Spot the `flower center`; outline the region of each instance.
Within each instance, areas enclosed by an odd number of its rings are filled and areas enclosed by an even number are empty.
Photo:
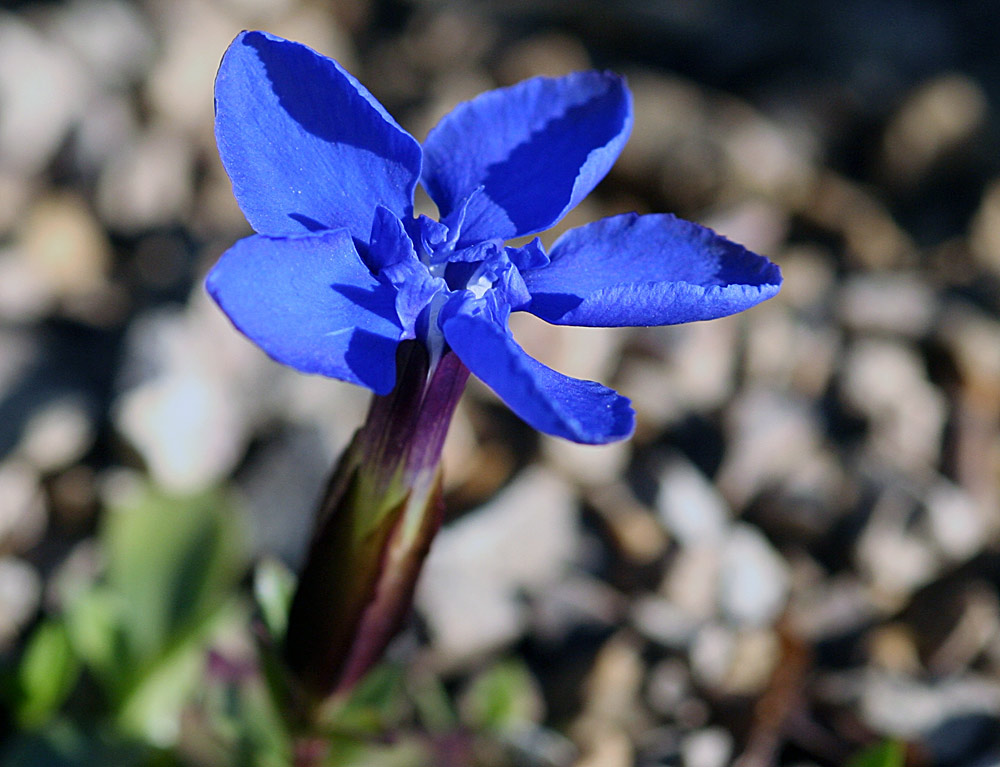
[[[507,248],[501,239],[490,239],[458,247],[461,219],[435,221],[424,216],[403,221],[386,208],[378,208],[366,260],[373,272],[396,289],[395,308],[401,328],[400,340],[419,339],[425,343],[431,355],[432,367],[441,358],[445,345],[441,325],[442,318],[464,307],[477,312],[485,310],[504,324],[509,311],[523,306],[531,299],[518,268],[535,268],[542,259],[547,260],[537,241],[522,248]]]

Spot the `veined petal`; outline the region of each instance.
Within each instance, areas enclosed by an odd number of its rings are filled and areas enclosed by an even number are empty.
[[[479,186],[484,190],[470,199],[458,245],[491,238],[507,239],[548,229],[592,190],[612,166],[627,139],[632,123],[631,97],[622,79],[613,73],[579,72],[560,78],[534,78],[508,88],[491,91],[458,106],[431,131],[424,143],[423,183],[445,217]]]
[[[379,207],[376,212],[369,248],[369,266],[377,270],[379,279],[389,281],[396,290],[395,301],[396,314],[402,329],[400,339],[416,337],[416,324],[420,315],[437,293],[447,289],[445,281],[438,277],[433,277],[427,267],[416,256],[411,239],[407,234],[403,223],[384,207]]]
[[[206,278],[206,287],[236,327],[275,360],[307,373],[316,373],[364,386],[380,394],[388,394],[395,384],[395,352],[401,330],[395,311],[395,290],[375,279],[362,262],[346,228],[317,234],[275,238],[257,235],[242,240],[226,251]]]
[[[367,241],[376,205],[383,205],[402,218],[411,214],[413,192],[422,166],[420,145],[395,122],[369,91],[336,62],[300,44],[255,31],[240,33],[222,59],[215,86],[215,132],[221,159],[231,179],[236,199],[253,228],[264,235],[282,235],[345,227],[358,239]]]
[[[634,427],[634,415],[628,399],[599,383],[571,378],[554,371],[526,354],[513,338],[508,329],[494,321],[488,314],[462,311],[443,321],[442,328],[446,341],[466,366],[492,389],[516,414],[534,428],[549,434],[586,444],[602,444],[629,437]]]
[[[533,299],[524,309],[554,324],[597,326],[648,326],[673,324],[717,318],[742,311],[776,294],[782,281],[777,265],[702,226],[665,214],[626,214],[597,221],[565,233],[552,247],[549,265],[522,275]]]

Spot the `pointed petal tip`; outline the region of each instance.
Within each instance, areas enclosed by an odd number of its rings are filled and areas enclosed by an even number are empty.
[[[395,121],[367,89],[335,61],[303,45],[258,30],[244,31],[236,37],[223,56],[215,81],[215,132],[220,156],[233,185],[234,195],[254,229],[263,234],[284,235],[346,226],[356,238],[367,239],[375,206],[382,203],[401,216],[412,211],[412,195],[421,172],[422,156],[419,144]]]
[[[632,128],[632,101],[623,77],[611,72],[578,72],[559,78],[538,77],[483,94],[454,108],[429,134],[424,144],[423,183],[445,216],[476,186],[484,186],[484,192],[471,201],[460,244],[496,237],[507,239],[548,229],[588,194],[612,167]]]
[[[523,275],[533,299],[526,310],[554,324],[601,326],[654,326],[713,319],[743,311],[777,294],[781,284],[781,271],[774,263],[701,225],[666,214],[641,215],[630,213],[603,219],[565,233],[552,247],[549,265]]]
[[[444,321],[442,328],[447,342],[469,370],[490,387],[521,419],[539,431],[579,443],[597,445],[626,439],[633,433],[635,415],[629,400],[615,391],[596,382],[571,378],[551,369],[528,355],[515,341],[507,328],[483,315],[460,312]]]
[[[346,230],[335,230],[315,235],[274,238],[256,235],[239,241],[225,252],[206,277],[205,287],[236,328],[276,361],[306,373],[318,374],[360,385],[384,395],[395,385],[395,352],[401,330],[395,315],[394,291],[386,289],[373,277],[361,261]]]

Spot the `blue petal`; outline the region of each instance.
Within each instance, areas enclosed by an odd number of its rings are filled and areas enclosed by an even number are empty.
[[[376,212],[369,249],[369,266],[376,270],[379,278],[390,282],[396,291],[395,304],[396,315],[403,330],[400,339],[417,337],[416,325],[421,314],[437,293],[447,289],[444,279],[432,276],[427,267],[417,258],[412,241],[406,232],[404,224],[384,207],[379,207]]]
[[[522,272],[539,268],[546,266],[550,261],[538,237],[521,247],[507,247],[507,254],[512,263]]]
[[[281,235],[344,227],[356,238],[366,241],[371,231],[374,209],[380,203],[401,217],[411,214],[413,190],[420,173],[421,151],[417,142],[393,120],[375,98],[336,62],[298,44],[260,32],[242,32],[225,53],[216,80],[216,137],[222,161],[233,183],[234,194],[253,228],[262,234]]]
[[[405,261],[417,260],[412,241],[405,230],[404,224],[393,213],[383,206],[378,206],[374,212],[374,219],[367,250],[369,268],[376,273]]]
[[[458,106],[431,131],[424,144],[423,182],[445,218],[481,185],[484,191],[471,197],[458,245],[494,237],[505,239],[537,232],[550,227],[575,205],[605,176],[623,147],[632,126],[631,98],[622,78],[610,73],[580,72],[559,79],[535,78],[506,89],[491,91]]]
[[[364,386],[382,395],[391,392],[395,382],[395,351],[401,331],[394,308],[395,290],[378,282],[361,261],[345,228],[318,234],[276,238],[257,235],[239,241],[224,254],[206,278],[206,287],[236,327],[274,359],[306,373],[316,373]]]
[[[778,293],[782,278],[777,265],[704,227],[666,214],[639,215],[626,214],[597,221],[565,233],[552,247],[549,265],[523,274],[532,299],[526,310],[552,323],[592,326],[646,326],[674,324],[716,318],[740,312]]]
[[[634,427],[634,414],[627,399],[599,383],[571,378],[554,371],[531,357],[517,344],[506,327],[495,321],[488,313],[463,310],[444,320],[442,328],[446,341],[467,367],[490,387],[518,416],[540,431],[584,444],[601,444],[623,439],[630,435]]]

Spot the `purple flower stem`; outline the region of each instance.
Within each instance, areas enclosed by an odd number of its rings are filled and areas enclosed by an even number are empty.
[[[431,370],[425,346],[414,341],[401,344],[397,357],[397,383],[390,395],[374,397],[367,417],[336,468],[320,508],[310,548],[291,607],[284,649],[285,659],[307,700],[302,701],[310,712],[349,691],[378,660],[410,608],[418,573],[442,518],[440,455],[452,415],[470,372],[453,353],[446,353]]]

